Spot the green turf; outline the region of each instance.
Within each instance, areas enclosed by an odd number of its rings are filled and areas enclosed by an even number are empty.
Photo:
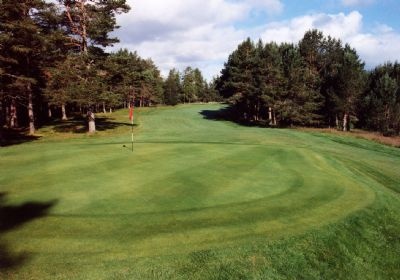
[[[221,104],[210,105],[188,105],[171,108],[142,109],[137,112],[134,151],[130,151],[130,127],[123,124],[127,119],[127,111],[120,111],[112,115],[115,119],[94,136],[83,134],[53,133],[57,126],[43,128],[39,133],[44,135],[39,141],[0,148],[0,218],[0,278],[23,279],[400,279],[400,150],[365,140],[319,133],[239,126],[230,122],[204,118],[221,109]]]

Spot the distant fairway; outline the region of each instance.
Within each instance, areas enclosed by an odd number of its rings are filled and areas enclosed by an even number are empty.
[[[80,135],[64,139],[50,133],[49,127],[43,133],[47,135],[38,141],[0,149],[0,191],[3,195],[0,204],[2,222],[0,232],[0,278],[21,279],[286,279],[400,279],[400,150],[364,140],[327,134],[240,126],[230,122],[206,119],[222,106],[216,105],[183,105],[173,108],[139,109],[135,136],[134,153],[130,151],[130,127],[122,125],[94,136]],[[126,110],[114,113],[115,122],[128,122]]]

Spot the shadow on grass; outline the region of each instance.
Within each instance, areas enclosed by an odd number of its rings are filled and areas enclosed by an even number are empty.
[[[204,119],[216,121],[229,121],[243,126],[256,127],[270,127],[267,121],[252,121],[244,120],[235,109],[229,106],[227,106],[217,110],[203,110],[199,113],[203,116]]]
[[[229,107],[225,107],[215,110],[204,110],[200,111],[200,113],[203,117],[204,119],[218,121],[234,121],[233,110]]]
[[[7,193],[0,193],[0,273],[13,268],[18,268],[24,264],[31,255],[28,253],[13,253],[9,245],[2,238],[5,233],[16,229],[28,223],[47,215],[49,211],[58,201],[55,200],[43,203],[44,202],[28,202],[18,205],[8,205],[6,199]]]
[[[37,136],[28,135],[26,129],[3,129],[2,132],[2,136],[0,140],[0,147],[4,147],[9,146],[16,145],[37,140],[41,137]]]
[[[61,120],[54,121],[51,125],[53,126],[53,130],[57,132],[68,133],[86,133],[88,130],[87,121],[85,117],[79,116],[63,121]],[[103,117],[99,117],[95,119],[96,127],[96,131],[102,131],[111,130],[121,126],[130,126],[132,124],[113,121],[113,118]]]
[[[44,128],[48,127],[52,131],[60,133],[70,133],[83,134],[88,132],[88,127],[86,118],[80,116],[76,116],[66,120],[55,120],[43,126]],[[3,147],[16,145],[34,141],[40,139],[41,136],[32,135],[28,135],[28,132],[26,128],[14,129],[9,129],[3,128],[0,132],[0,147]],[[114,120],[113,118],[105,117],[99,117],[95,119],[96,123],[96,131],[103,131],[112,130],[122,126],[131,127],[130,123],[119,122]],[[134,126],[138,126],[135,123]]]

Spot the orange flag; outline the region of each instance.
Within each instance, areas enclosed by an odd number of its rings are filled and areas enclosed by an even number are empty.
[[[132,110],[134,110],[132,104],[130,107],[129,114],[129,118],[132,122],[133,120],[133,115],[134,111]]]

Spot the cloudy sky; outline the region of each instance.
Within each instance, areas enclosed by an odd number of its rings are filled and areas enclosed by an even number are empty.
[[[115,45],[113,49],[126,48],[139,53],[142,57],[153,59],[165,76],[172,67],[182,70],[187,66],[198,67],[207,79],[218,75],[229,55],[241,41],[249,37],[255,40],[261,39],[265,42],[273,41],[280,42],[298,42],[307,30],[316,28],[351,45],[356,49],[369,68],[389,60],[400,60],[400,21],[398,17],[400,6],[400,0],[127,0],[132,10],[127,14],[119,15],[117,19],[121,28],[115,32],[121,42]]]

